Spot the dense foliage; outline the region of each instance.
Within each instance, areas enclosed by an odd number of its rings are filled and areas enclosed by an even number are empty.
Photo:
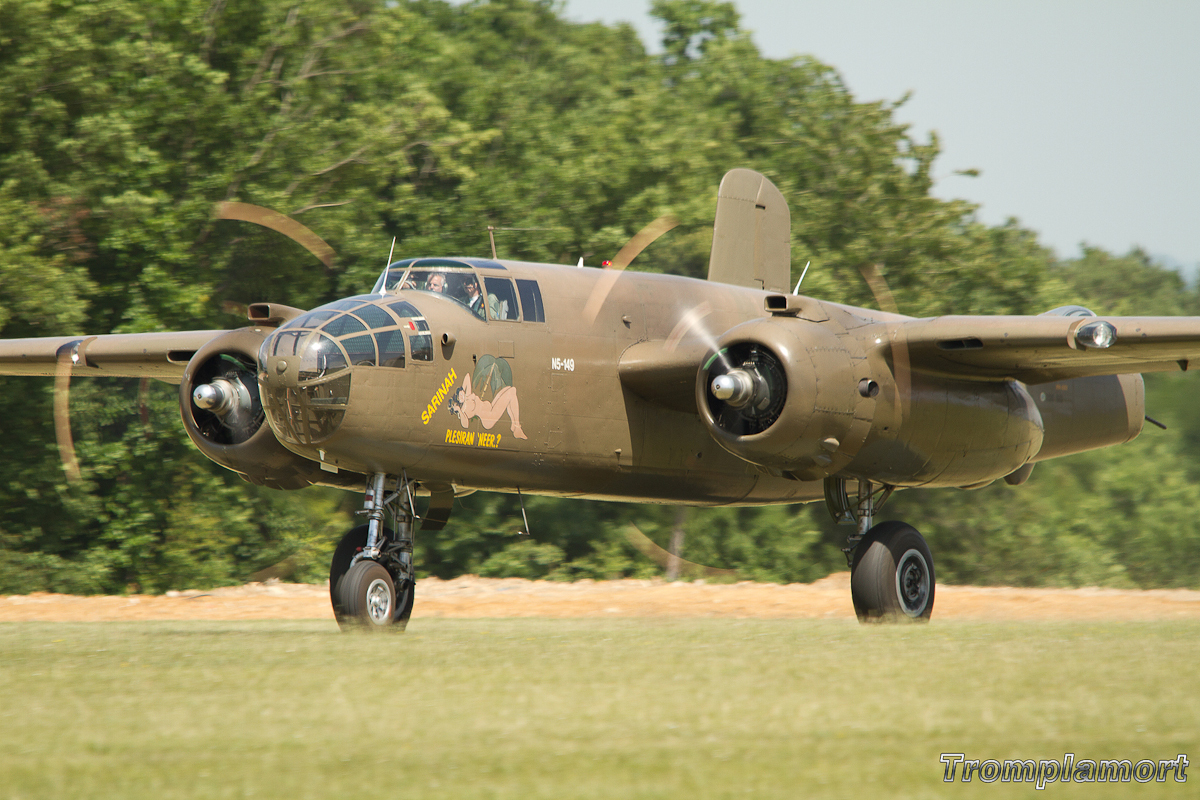
[[[905,313],[1032,313],[1075,301],[1109,313],[1197,313],[1197,294],[1138,252],[1119,257],[1094,249],[1063,263],[1017,223],[985,227],[966,202],[938,200],[930,192],[938,140],[917,138],[893,118],[894,104],[856,102],[833,68],[810,58],[764,59],[741,29],[733,5],[705,0],[656,0],[653,11],[667,24],[663,56],[648,55],[630,27],[568,23],[550,0],[479,0],[455,7],[439,0],[8,0],[0,5],[0,335],[7,337],[237,326],[240,304],[264,299],[308,308],[371,284],[393,235],[402,254],[486,253],[486,225],[499,227],[498,244],[504,256],[564,262],[610,256],[647,221],[670,210],[683,224],[641,256],[635,268],[701,275],[706,267],[717,181],[728,168],[746,165],[771,175],[792,206],[794,263],[813,262],[807,293],[857,304],[874,303],[858,267],[879,264]],[[178,423],[174,387],[120,380],[74,381],[71,400],[83,481],[67,482],[53,437],[51,381],[10,377],[0,382],[5,461],[0,465],[0,592],[155,590],[239,580],[265,569],[316,580],[359,498],[325,489],[283,494],[249,486],[192,451]],[[1040,465],[1027,485],[969,492],[902,493],[885,510],[918,524],[939,556],[939,578],[984,583],[1200,586],[1200,532],[1190,512],[1199,499],[1200,422],[1190,411],[1187,380],[1158,377],[1150,382],[1151,413],[1173,427],[1149,430],[1135,445]],[[626,540],[631,523],[662,545],[682,525],[686,558],[763,581],[810,580],[844,566],[839,532],[819,507],[693,510],[535,499],[527,503],[533,537],[514,537],[521,514],[514,498],[480,494],[464,499],[445,532],[418,543],[426,572],[568,578],[659,574]],[[295,216],[332,244],[339,256],[329,269],[287,239],[249,225],[211,219],[214,202],[233,199],[269,206]]]

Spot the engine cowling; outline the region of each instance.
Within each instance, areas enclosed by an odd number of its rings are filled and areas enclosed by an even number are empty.
[[[1032,461],[1044,460],[1128,442],[1140,434],[1145,420],[1145,396],[1143,379],[1139,373],[1078,378],[1027,387],[1039,409],[1044,425],[1044,440]]]
[[[257,379],[257,352],[272,328],[243,328],[225,333],[210,341],[191,358],[184,373],[179,396],[181,415],[185,429],[196,447],[209,459],[239,474],[252,483],[280,489],[296,489],[317,483],[337,483],[340,477],[321,471],[319,465],[288,450],[280,443],[265,420]],[[345,477],[357,483],[359,476],[347,473]]]
[[[845,438],[853,421],[857,379],[851,355],[837,337],[820,326],[800,319],[776,317],[751,321],[730,329],[718,340],[718,352],[697,372],[696,401],[704,424],[721,447],[751,463],[812,478],[835,471],[832,453]]]

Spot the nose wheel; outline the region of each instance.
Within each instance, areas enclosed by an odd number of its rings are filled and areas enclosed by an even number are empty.
[[[382,630],[403,631],[412,613],[416,581],[404,574],[399,563],[391,562],[388,567],[377,561],[357,559],[367,546],[368,525],[361,525],[347,532],[336,549],[331,564],[329,584],[331,604],[338,624],[344,630]],[[370,581],[365,579],[364,570],[360,570],[351,578],[351,572],[360,567],[378,565],[390,578],[390,585],[380,580],[377,572]],[[386,553],[395,546],[396,538],[393,531],[384,527],[382,534],[384,541],[382,552]],[[391,623],[380,612],[386,599],[392,610]]]
[[[337,623],[343,630],[404,631],[412,612],[415,591],[415,572],[413,566],[413,518],[410,488],[406,480],[397,481],[394,493],[386,494],[387,477],[380,472],[368,479],[364,510],[370,521],[349,531],[336,548],[331,564],[329,581],[331,602]],[[392,515],[395,526],[394,530],[381,524],[386,511]]]
[[[364,626],[370,629],[381,630],[396,626],[397,599],[395,584],[389,572],[378,562],[362,560],[354,564],[341,581],[338,590],[339,598],[347,623],[356,626]]]

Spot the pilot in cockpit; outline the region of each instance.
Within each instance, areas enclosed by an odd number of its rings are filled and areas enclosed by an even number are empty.
[[[440,293],[445,293],[446,281],[446,275],[441,272],[432,272],[427,278],[424,286],[425,290]]]

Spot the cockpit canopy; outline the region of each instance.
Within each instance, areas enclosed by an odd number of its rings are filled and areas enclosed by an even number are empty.
[[[505,267],[497,262],[484,259],[458,258],[416,258],[393,263],[386,268],[371,291],[374,295],[386,296],[409,290],[438,294],[465,307],[481,319],[516,321],[522,319],[522,303],[525,307],[524,320],[544,322],[540,293],[534,281],[512,279],[504,275],[486,274],[491,271],[504,271]],[[479,270],[485,271],[481,277]]]

